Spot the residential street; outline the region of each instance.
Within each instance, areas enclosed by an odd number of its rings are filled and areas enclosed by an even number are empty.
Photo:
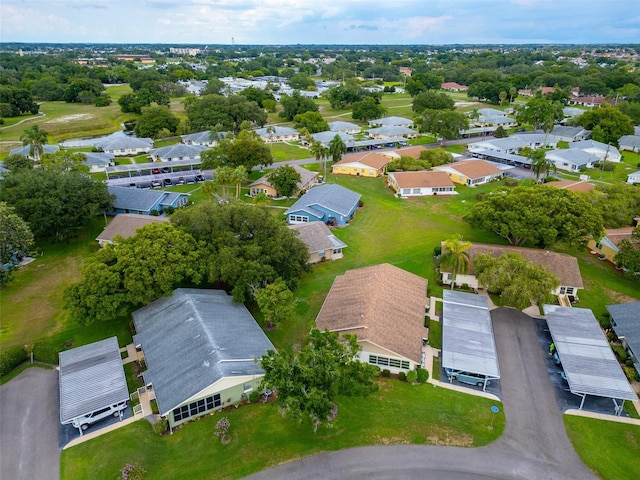
[[[501,383],[505,413],[507,421],[504,435],[493,444],[480,448],[436,447],[430,446],[382,446],[357,448],[317,455],[293,462],[247,477],[253,480],[284,478],[291,479],[393,479],[397,480],[412,479],[482,480],[497,479],[543,479],[584,480],[596,478],[577,456],[565,432],[561,415],[545,364],[544,352],[539,347],[534,319],[514,309],[501,308],[491,312],[501,373]]]

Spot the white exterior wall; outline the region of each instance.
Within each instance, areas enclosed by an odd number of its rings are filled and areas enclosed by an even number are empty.
[[[440,191],[434,192],[433,187],[423,187],[419,188],[408,188],[398,189],[399,193],[400,193],[402,198],[416,197],[425,196],[432,196],[436,195],[439,196],[452,195],[456,195],[455,187],[449,187],[453,190],[449,191]]]
[[[640,173],[636,173],[628,175],[627,182],[629,184],[640,183]]]
[[[380,368],[380,370],[388,369],[392,373],[396,374],[402,372],[406,373],[410,370],[414,370],[416,367],[421,365],[414,361],[380,346],[367,341],[358,341],[358,344],[362,346],[362,350],[358,353],[359,360],[363,363],[369,364],[369,356],[372,355],[384,357],[391,359],[396,359],[402,361],[409,362],[409,369],[400,368],[383,365],[374,365]],[[416,339],[417,342],[421,342],[423,339]]]

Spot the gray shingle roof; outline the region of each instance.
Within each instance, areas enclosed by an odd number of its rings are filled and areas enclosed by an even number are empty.
[[[10,155],[20,155],[26,157],[30,157],[30,145],[23,145],[23,146],[16,148],[10,150]],[[45,144],[43,147],[43,153],[54,153],[60,150],[60,148],[58,145]]]
[[[349,122],[337,121],[327,123],[329,124],[330,131],[335,132],[343,131],[344,132],[354,130],[360,131],[362,129],[359,125]]]
[[[191,145],[179,143],[172,145],[150,150],[148,154],[161,158],[191,157],[199,156],[202,151],[207,149],[207,147],[202,145]]]
[[[113,163],[115,157],[114,154],[105,152],[82,152],[86,156],[86,160],[82,163],[89,166],[93,165],[100,166],[107,166]]]
[[[563,307],[555,305],[544,305],[543,308],[548,326],[570,388],[572,393],[592,395],[617,399],[637,400],[637,396],[631,387],[597,321],[591,310],[582,308]]]
[[[59,357],[60,370],[59,375],[60,409],[60,420],[62,424],[70,423],[74,419],[111,405],[123,402],[130,399],[118,344],[117,337],[110,338],[69,350],[60,352]]]
[[[348,215],[358,203],[361,195],[337,184],[324,184],[310,189],[293,205],[284,213],[286,214],[304,209],[309,209],[322,217],[322,213],[317,210],[313,209],[313,205],[318,205],[344,216]]]
[[[623,146],[628,146],[640,148],[640,136],[638,135],[626,135],[621,137],[618,141],[618,145]]]
[[[551,132],[553,135],[565,137],[573,137],[584,134],[588,131],[581,127],[563,126],[556,125]]]
[[[385,126],[400,125],[413,125],[413,120],[402,117],[396,116],[390,116],[374,120],[368,121],[369,125],[381,125]]]
[[[204,131],[195,133],[187,135],[181,135],[183,142],[188,143],[190,142],[196,144],[207,144],[212,143],[211,136],[211,130]],[[218,132],[219,139],[222,139],[229,135],[229,132]]]
[[[614,154],[619,155],[619,153],[616,147],[611,145],[608,145],[604,143],[593,140],[584,140],[580,141],[574,142],[569,143],[569,149],[580,149],[584,150],[589,149],[597,149],[606,152],[608,151],[610,155]]]
[[[631,303],[608,305],[606,307],[610,314],[613,322],[615,322],[614,330],[619,337],[625,337],[628,344],[636,356],[640,357],[640,302],[631,302]]]
[[[137,334],[133,337],[136,344],[142,346],[148,370],[143,374],[147,384],[152,382],[161,414],[165,414],[191,397],[226,377],[257,376],[265,373],[256,361],[274,347],[243,304],[233,303],[231,297],[222,290],[176,289],[171,297],[161,298],[133,313]]]
[[[299,238],[307,245],[309,253],[314,253],[323,252],[328,249],[345,248],[347,245],[333,235],[325,223],[320,221],[311,222],[292,225],[289,225],[289,228],[298,232]]]
[[[167,195],[167,192],[156,190],[150,190],[127,187],[108,186],[109,195],[115,195],[115,209],[125,209],[143,211],[150,211],[154,204]]]
[[[94,144],[95,146],[104,150],[142,149],[151,148],[153,145],[153,140],[149,138],[139,138],[126,135],[120,132],[117,132],[109,136],[99,139]]]
[[[599,158],[598,157],[583,150],[575,149],[558,149],[551,151],[547,152],[547,157],[552,159],[557,157],[578,166],[584,166],[590,163],[598,162]]]
[[[417,132],[410,128],[404,126],[398,125],[386,125],[381,127],[370,129],[367,133],[371,135],[399,136],[406,135],[416,134]]]
[[[346,143],[354,140],[354,137],[351,135],[341,131],[337,132],[338,131],[327,131],[323,132],[312,134],[313,139],[322,143],[329,143],[337,134],[342,140],[342,141]]]
[[[293,135],[298,135],[298,131],[292,128],[278,126],[274,126],[274,131],[273,136]],[[271,134],[267,131],[267,127],[264,128],[258,129],[257,128],[256,132],[259,136],[263,137],[267,137]]]

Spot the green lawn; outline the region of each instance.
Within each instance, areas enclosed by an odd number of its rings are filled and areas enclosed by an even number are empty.
[[[586,465],[593,469],[601,478],[609,480],[635,480],[640,478],[640,426],[606,421],[569,415],[564,415],[564,423],[568,434],[578,454]]]
[[[297,146],[284,143],[273,143],[268,145],[272,153],[275,162],[298,159],[303,159],[313,157],[313,154],[307,149]]]
[[[275,403],[249,405],[204,418],[188,425],[170,436],[160,437],[153,433],[148,422],[140,421],[62,452],[61,475],[62,480],[101,479],[110,480],[118,476],[118,471],[128,462],[138,463],[147,470],[148,478],[192,479],[197,478],[238,478],[284,462],[321,452],[363,445],[388,444],[429,444],[477,447],[494,441],[504,430],[504,413],[493,414],[489,408],[495,401],[468,395],[427,385],[415,386],[397,380],[380,379],[381,390],[366,398],[338,398],[339,414],[333,429],[321,429],[314,435],[308,421],[298,423],[281,417]],[[224,416],[230,420],[231,443],[223,446],[213,434],[216,421]]]

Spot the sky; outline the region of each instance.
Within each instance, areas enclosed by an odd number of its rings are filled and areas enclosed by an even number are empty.
[[[316,0],[0,0],[0,42],[86,43],[241,44],[274,45],[289,44],[505,44],[640,43],[640,2],[634,0]]]

